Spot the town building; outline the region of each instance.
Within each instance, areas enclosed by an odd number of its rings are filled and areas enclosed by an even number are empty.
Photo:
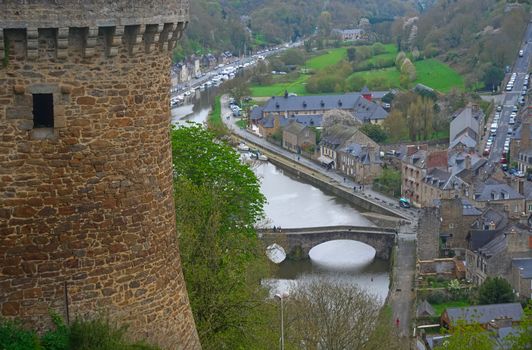
[[[337,38],[343,41],[366,41],[368,40],[368,36],[366,32],[362,29],[358,28],[350,29],[338,29],[336,28],[331,31],[332,35]]]
[[[532,299],[532,257],[527,258],[517,258],[512,260],[512,266],[511,277],[510,281],[518,297],[522,299]],[[532,250],[532,236],[530,236],[529,246]]]
[[[301,153],[302,150],[308,150],[313,149],[316,145],[316,133],[311,128],[300,123],[294,120],[292,120],[289,125],[283,128],[283,135],[282,142],[283,148],[287,149],[295,153]]]
[[[449,137],[451,144],[460,137],[461,141],[470,146],[472,141],[474,141],[476,145],[479,141],[483,132],[484,122],[484,114],[478,105],[469,105],[461,110],[453,116],[450,125],[450,133]]]
[[[504,323],[507,327],[511,327],[519,323],[523,316],[523,310],[520,303],[506,303],[502,304],[478,305],[466,307],[453,307],[445,309],[441,316],[441,325],[449,329],[461,322],[467,325],[475,324],[479,324],[486,328],[487,328],[491,322],[499,322]]]
[[[492,178],[490,178],[483,182],[479,182],[475,185],[473,196],[470,197],[473,204],[479,208],[485,208],[489,206],[497,205],[505,210],[511,218],[519,218],[523,212],[525,214],[525,199],[524,195],[515,190],[515,188],[505,183],[500,182]]]
[[[380,176],[382,169],[382,161],[380,157],[380,146],[356,127],[337,124],[324,129],[320,145],[320,154],[318,160],[325,166],[339,171],[343,174],[350,177],[359,184],[371,184],[374,178]]]
[[[322,115],[326,112],[336,109],[347,111],[353,115],[360,123],[382,123],[389,113],[373,100],[381,98],[388,92],[369,92],[364,94],[358,93],[350,93],[339,95],[321,95],[299,96],[292,96],[287,93],[283,96],[275,96],[269,99],[263,107],[257,107],[260,113],[251,113],[252,123],[258,124],[262,118],[277,116],[288,118],[291,116],[304,115]]]
[[[367,143],[363,143],[364,141],[353,140],[358,136],[365,136],[362,132],[358,132],[338,150],[339,170],[344,174],[354,179],[355,182],[366,185],[367,184],[371,184],[375,178],[380,176],[382,172],[382,161],[380,157],[379,145],[377,144],[366,136],[369,140],[366,140]]]
[[[501,213],[492,210],[490,214],[492,216],[490,220],[481,222],[482,226],[474,226],[471,230],[468,238],[469,244],[465,257],[466,265],[466,278],[476,284],[479,285],[483,283],[487,277],[493,277],[500,276],[510,281],[512,272],[512,259],[519,258],[532,258],[532,247],[530,244],[531,235],[529,226],[519,223],[508,222],[506,217],[500,218]],[[483,219],[487,217],[483,213]]]

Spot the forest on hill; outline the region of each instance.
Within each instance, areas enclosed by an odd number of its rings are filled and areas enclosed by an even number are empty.
[[[530,17],[529,13],[530,7],[527,1],[517,2],[511,2],[503,0],[439,0],[427,11],[418,17],[404,17],[396,20],[391,28],[393,39],[403,50],[417,49],[426,57],[435,57],[452,66],[465,76],[466,86],[474,87],[478,82],[487,87],[496,86],[504,76],[504,68],[513,63],[520,47],[523,34]]]
[[[319,25],[320,17],[324,15],[335,28],[352,28],[358,26],[360,18],[368,18],[371,23],[391,22],[396,17],[415,13],[431,4],[433,0],[321,0],[196,0],[190,2],[190,21],[185,32],[184,38],[180,41],[175,59],[194,53],[230,51],[236,55],[252,48],[303,38],[313,34]]]

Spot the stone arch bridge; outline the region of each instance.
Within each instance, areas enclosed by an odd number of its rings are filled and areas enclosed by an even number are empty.
[[[285,249],[288,257],[295,258],[308,258],[309,251],[315,246],[328,241],[345,239],[359,241],[368,244],[376,249],[376,257],[385,260],[389,260],[392,253],[392,249],[396,242],[397,237],[397,233],[396,229],[373,227],[349,226],[323,226],[325,227],[297,228],[282,229],[282,232],[277,231],[275,232],[271,229],[264,229],[258,230],[259,236],[266,246],[276,243]]]

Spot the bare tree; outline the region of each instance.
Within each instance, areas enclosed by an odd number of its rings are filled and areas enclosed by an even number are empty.
[[[335,350],[356,349],[364,349],[369,342],[371,336],[377,325],[381,305],[375,297],[360,289],[355,286],[342,284],[336,281],[322,279],[311,281],[298,286],[292,293],[289,300],[286,304],[287,326],[287,339],[293,346],[308,350],[321,349]]]

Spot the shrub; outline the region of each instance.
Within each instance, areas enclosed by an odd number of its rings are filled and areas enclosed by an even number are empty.
[[[434,291],[427,296],[427,301],[432,304],[441,304],[447,301],[448,299],[447,294],[441,291]]]
[[[0,320],[0,349],[5,350],[40,350],[44,349],[40,345],[39,340],[37,336],[34,332],[23,329],[21,325],[17,323],[10,321]]]

